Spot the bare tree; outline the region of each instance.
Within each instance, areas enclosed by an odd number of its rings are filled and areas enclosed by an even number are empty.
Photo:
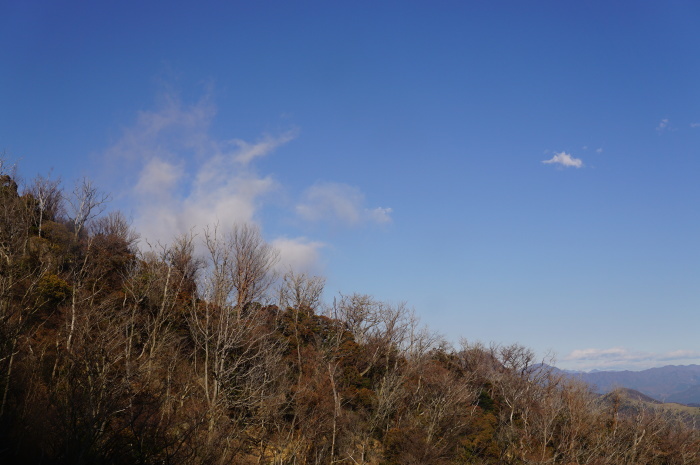
[[[243,309],[246,305],[261,299],[274,281],[274,267],[279,259],[279,252],[269,244],[264,241],[258,227],[248,224],[235,225],[229,237],[230,246],[233,252],[233,261],[230,269],[232,284],[236,291],[237,296],[236,303],[237,307]]]
[[[113,211],[106,216],[98,219],[92,224],[91,231],[92,235],[114,236],[120,239],[129,247],[133,247],[139,239],[139,234],[133,230],[130,223],[121,211]]]
[[[199,265],[196,259],[183,257],[193,248],[194,236],[190,234],[177,237],[169,248],[164,246],[145,254],[136,262],[124,284],[124,289],[130,297],[132,323],[137,320],[137,315],[141,326],[140,330],[143,341],[138,358],[152,359],[165,348],[169,346],[172,335],[172,328],[180,323],[180,312],[184,312],[183,306],[190,302],[180,302],[178,298],[183,295],[192,296],[191,281],[198,270]],[[186,272],[181,271],[182,262],[189,259]],[[144,313],[143,308],[148,308]]]
[[[412,311],[408,309],[405,303],[394,305],[379,301],[368,295],[355,293],[348,295],[341,295],[340,299],[334,306],[335,317],[344,322],[348,329],[353,335],[356,341],[360,344],[372,345],[379,342],[384,346],[393,345],[397,348],[406,344],[410,344],[410,335],[418,321]]]
[[[28,204],[18,193],[18,185],[16,181],[16,166],[9,164],[4,156],[0,154],[0,364],[3,374],[0,384],[2,391],[0,403],[0,418],[4,414],[16,355],[19,354],[18,343],[22,334],[27,335],[33,315],[42,307],[43,301],[37,291],[48,271],[46,266],[40,263],[33,265],[27,263],[25,259],[31,235],[30,231],[33,219],[31,209]]]
[[[285,371],[281,366],[283,344],[270,336],[273,329],[265,327],[265,309],[255,307],[244,310],[248,304],[263,296],[271,281],[270,273],[277,254],[262,241],[257,228],[244,227],[236,229],[223,240],[218,237],[216,229],[205,231],[205,244],[210,254],[199,281],[198,294],[201,300],[192,302],[187,320],[194,347],[195,370],[198,374],[207,412],[207,443],[213,447],[216,440],[222,449],[221,457],[231,454],[244,443],[243,427],[237,427],[234,421],[243,422],[251,408],[260,413],[276,402],[284,401],[284,396],[278,395],[275,387],[283,378]],[[267,411],[266,416],[275,416]]]
[[[18,193],[17,172],[16,165],[11,165],[2,154],[0,160],[0,258],[4,259],[8,266],[11,264],[11,255],[19,253],[25,253],[29,242],[30,214],[27,203],[22,201]]]
[[[281,309],[292,308],[297,309],[302,308],[306,308],[314,311],[318,308],[325,284],[325,278],[316,276],[310,276],[305,273],[296,273],[290,269],[283,277],[279,292],[279,305]]]
[[[110,195],[99,190],[90,179],[85,177],[77,181],[71,196],[68,197],[69,215],[74,227],[74,234],[77,238],[85,225],[92,219],[100,215],[106,208],[106,204],[110,199]]]
[[[244,224],[234,226],[230,233],[221,237],[218,227],[207,228],[204,233],[204,240],[209,256],[209,266],[211,267],[208,286],[217,294],[211,297],[218,305],[232,304],[240,309],[245,309],[248,304],[258,301],[265,297],[266,293],[275,279],[274,267],[278,260],[279,252],[265,241],[255,225]]]
[[[60,187],[61,179],[51,179],[50,176],[46,177],[38,175],[34,180],[28,191],[36,200],[39,212],[38,225],[38,233],[41,236],[43,222],[46,217],[54,218],[62,213],[63,207],[63,195]]]

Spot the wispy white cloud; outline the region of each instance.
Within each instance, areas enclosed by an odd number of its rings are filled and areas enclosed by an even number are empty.
[[[334,221],[353,226],[368,222],[382,224],[391,223],[392,208],[379,207],[366,209],[364,196],[358,188],[343,183],[320,183],[308,188],[303,195],[302,201],[296,207],[297,215],[308,221]]]
[[[109,151],[109,155],[125,160],[140,163],[138,181],[131,191],[136,227],[148,240],[167,242],[175,235],[216,223],[223,228],[230,228],[234,223],[253,222],[263,197],[275,191],[280,186],[272,176],[258,174],[250,165],[252,160],[266,155],[294,138],[295,132],[291,131],[276,137],[268,135],[256,142],[249,143],[239,140],[220,142],[210,136],[209,127],[215,112],[210,102],[205,99],[187,108],[176,100],[169,98],[158,111],[141,113],[135,125],[125,131],[123,138]]]
[[[669,126],[670,122],[668,118],[663,118],[659,123],[656,128],[657,132],[662,132],[670,128]]]
[[[660,353],[635,351],[622,347],[613,347],[606,349],[589,348],[574,350],[561,360],[567,364],[578,369],[586,370],[591,369],[642,369],[660,365],[700,360],[700,351],[687,350],[683,349]]]
[[[689,359],[700,358],[700,352],[696,351],[686,350],[677,350],[665,353],[666,360]]]
[[[111,164],[110,178],[127,179],[126,185],[114,188],[134,220],[134,226],[148,243],[168,243],[176,236],[214,225],[225,231],[237,223],[258,223],[266,203],[285,189],[272,174],[261,174],[255,168],[255,161],[269,155],[298,136],[298,130],[292,129],[275,135],[267,134],[254,141],[233,138],[224,140],[211,136],[210,127],[217,110],[207,96],[192,105],[185,105],[176,97],[165,95],[156,110],[140,112],[134,124],[124,129],[121,137],[104,153]],[[297,208],[289,213],[320,220],[327,214],[335,215],[346,223],[355,225],[364,222],[386,223],[390,221],[391,208],[365,209],[364,196],[359,189],[341,184],[314,185],[303,193],[303,202],[290,202]],[[305,238],[280,237],[271,241],[280,251],[280,267],[313,271],[320,266],[323,243]]]
[[[280,146],[296,138],[298,134],[298,130],[294,129],[286,132],[276,137],[267,134],[263,139],[253,144],[247,142],[239,139],[235,139],[231,141],[238,149],[234,159],[240,163],[246,165],[256,158],[263,157],[270,153]]]
[[[696,122],[694,123],[690,123],[690,127],[693,128],[699,128],[700,126],[700,122]]]
[[[365,209],[368,218],[375,222],[379,224],[386,224],[392,222],[391,213],[393,212],[392,208],[377,207],[371,210]]]
[[[603,148],[598,148],[594,150],[595,152],[595,153],[599,154],[603,152]],[[589,146],[582,146],[582,150],[587,151],[589,148]],[[547,153],[546,151],[545,153]]]
[[[134,125],[124,129],[122,137],[105,153],[113,166],[137,172],[134,182],[124,187],[128,201],[133,210],[134,226],[148,242],[169,242],[174,236],[215,224],[222,228],[230,228],[236,223],[253,223],[265,197],[281,187],[272,175],[260,175],[251,164],[253,160],[265,156],[296,137],[297,132],[292,130],[276,136],[266,135],[256,142],[246,142],[239,139],[221,141],[211,137],[209,129],[216,112],[215,108],[207,97],[190,106],[184,105],[175,97],[165,96],[158,110],[140,112]]]
[[[177,97],[167,94],[162,97],[159,109],[155,111],[142,111],[138,113],[135,124],[124,129],[122,136],[113,146],[108,149],[106,155],[114,163],[149,161],[154,158],[169,159],[176,155],[181,155],[185,153],[218,151],[214,142],[208,136],[208,128],[216,112],[215,107],[206,96],[193,105],[183,105]]]
[[[557,164],[564,167],[572,167],[579,168],[583,167],[583,163],[581,159],[574,158],[572,155],[565,152],[556,153],[551,159],[541,161],[544,164]]]
[[[172,191],[184,174],[182,164],[175,164],[155,157],[146,162],[142,169],[138,182],[134,187],[135,192],[145,195],[160,197]]]
[[[626,358],[630,357],[630,353],[627,349],[620,347],[614,347],[607,349],[598,349],[594,348],[582,349],[576,349],[563,359],[565,360],[598,360]]]

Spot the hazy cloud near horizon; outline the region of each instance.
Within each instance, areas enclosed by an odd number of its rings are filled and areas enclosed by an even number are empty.
[[[623,347],[614,347],[606,349],[589,348],[574,350],[562,359],[563,364],[569,367],[582,370],[599,369],[645,369],[662,365],[677,364],[700,358],[700,352],[682,349],[659,353],[644,352],[631,350]]]

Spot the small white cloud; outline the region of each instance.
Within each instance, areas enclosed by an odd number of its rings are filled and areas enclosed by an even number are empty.
[[[307,221],[335,220],[348,225],[356,225],[366,222],[385,224],[391,222],[391,208],[384,208],[380,207],[369,209],[364,207],[364,196],[360,190],[355,187],[339,183],[321,183],[308,188],[303,195],[303,201],[296,208],[297,214]]]
[[[690,123],[690,127],[692,128],[696,128],[700,127],[700,123]]]
[[[280,252],[280,259],[276,267],[279,272],[284,272],[291,268],[298,271],[305,272],[311,272],[320,271],[320,250],[326,246],[323,242],[311,241],[305,238],[291,238],[281,237],[272,241],[272,245]]]
[[[603,153],[603,148],[598,148],[597,150],[596,148],[596,153],[601,154],[599,153]]]
[[[554,155],[551,159],[542,161],[543,164],[558,164],[564,167],[569,167],[582,168],[583,164],[582,160],[575,158],[571,155],[564,152],[561,152]]]
[[[669,128],[669,119],[667,118],[663,118],[659,123],[656,128],[657,131],[661,132]]]

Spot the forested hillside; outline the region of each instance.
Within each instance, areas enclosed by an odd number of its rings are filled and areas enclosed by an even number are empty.
[[[324,279],[289,270],[283,277],[274,275],[277,254],[255,227],[245,224],[224,232],[211,225],[166,245],[137,249],[138,235],[119,212],[107,212],[108,197],[86,179],[63,191],[57,181],[42,177],[22,183],[6,163],[0,169],[0,463],[93,464],[493,464],[555,463],[571,464],[700,464],[700,434],[681,418],[653,408],[622,409],[617,396],[597,397],[582,383],[544,368],[529,349],[519,346],[449,345],[420,325],[406,306],[384,303],[363,294],[338,295],[331,306],[321,304]]]

